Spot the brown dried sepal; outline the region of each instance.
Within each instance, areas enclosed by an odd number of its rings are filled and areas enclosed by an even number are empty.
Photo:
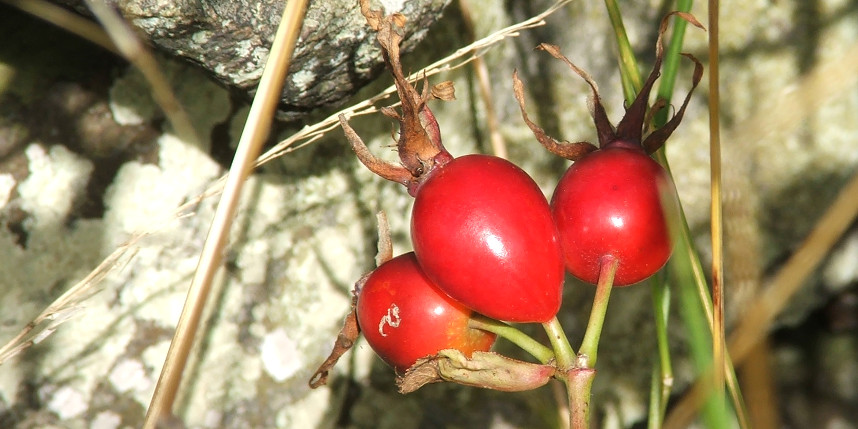
[[[470,386],[509,392],[532,390],[545,385],[555,374],[556,368],[551,365],[530,363],[509,358],[493,352],[474,352],[469,359],[461,351],[454,349],[440,350],[437,355],[420,359],[401,376],[396,379],[400,393],[411,393],[426,384],[445,381]]]
[[[360,330],[356,317],[356,313],[353,304],[353,308],[346,317],[342,328],[335,341],[333,349],[329,356],[320,366],[313,375],[309,381],[309,386],[314,389],[326,384],[330,372],[336,364],[341,356],[347,352],[352,347],[359,336]]]
[[[654,83],[660,75],[660,69],[664,54],[663,38],[670,17],[675,15],[704,30],[703,26],[690,14],[682,12],[672,12],[663,18],[659,28],[656,46],[656,58],[651,72],[634,101],[627,108],[624,116],[615,129],[608,119],[598,91],[598,87],[590,75],[578,67],[562,54],[557,46],[544,43],[539,45],[537,49],[544,50],[557,59],[561,60],[590,86],[593,93],[593,117],[597,132],[600,148],[615,141],[621,141],[640,144],[650,154],[659,149],[680,123],[692,93],[699,83],[703,72],[702,64],[690,54],[681,54],[694,62],[695,68],[692,78],[692,86],[679,110],[675,114],[664,126],[651,132],[646,138],[642,138],[645,124],[651,120],[654,112],[666,106],[666,101],[658,100],[652,109],[648,109],[648,102]],[[587,142],[561,142],[548,135],[528,118],[525,110],[523,86],[515,72],[513,78],[514,94],[519,103],[523,118],[541,144],[553,153],[573,161],[594,150],[595,146]]]
[[[400,132],[397,144],[401,165],[397,166],[383,161],[373,156],[358,135],[349,127],[344,116],[340,117],[346,136],[361,162],[378,175],[386,179],[404,184],[413,196],[421,178],[436,166],[451,161],[452,157],[443,147],[437,122],[425,102],[431,98],[450,99],[453,93],[451,89],[452,83],[446,83],[440,92],[424,83],[423,91],[419,94],[405,76],[400,60],[400,44],[403,38],[402,29],[406,19],[401,13],[385,16],[381,11],[370,9],[369,0],[360,0],[361,10],[369,26],[378,32],[377,39],[381,47],[384,61],[393,78],[400,99],[401,113],[391,108],[382,108],[382,113],[397,120],[400,126]]]
[[[351,310],[346,317],[343,325],[335,341],[333,349],[329,356],[320,366],[308,382],[309,386],[314,389],[326,384],[330,372],[336,364],[341,356],[347,352],[355,343],[360,334],[360,328],[356,316],[357,298],[372,272],[363,275],[354,285],[351,306]],[[376,267],[380,266],[393,258],[392,243],[390,236],[389,224],[385,213],[381,210],[377,213],[378,231],[378,252],[376,258]]]
[[[523,119],[539,142],[552,153],[561,157],[575,161],[590,152],[597,150],[596,146],[586,141],[578,142],[559,141],[550,136],[540,127],[529,119],[525,106],[523,85],[518,76],[517,70],[513,73],[513,85],[514,95],[519,104]]]

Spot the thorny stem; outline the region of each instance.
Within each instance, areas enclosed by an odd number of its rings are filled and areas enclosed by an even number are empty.
[[[505,323],[480,315],[474,315],[469,322],[469,327],[493,333],[513,343],[527,352],[544,364],[555,358],[554,352],[550,349],[519,330]]]

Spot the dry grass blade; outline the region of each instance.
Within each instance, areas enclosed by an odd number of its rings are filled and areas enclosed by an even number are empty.
[[[44,339],[49,335],[63,322],[73,315],[80,308],[80,304],[96,292],[95,287],[111,270],[122,265],[133,257],[133,253],[123,261],[123,257],[131,250],[135,249],[136,243],[147,234],[137,234],[103,260],[96,269],[61,295],[29,323],[12,339],[0,348],[0,365],[20,352]]]
[[[116,46],[106,32],[99,26],[93,22],[81,16],[71,12],[66,9],[43,0],[0,0],[8,4],[32,15],[47,21],[71,33],[75,34],[96,44],[110,51],[118,54],[120,53]]]
[[[215,274],[222,262],[222,254],[228,238],[229,228],[236,211],[243,184],[253,168],[253,163],[270,131],[270,125],[295,46],[302,26],[308,0],[287,2],[265,68],[236,152],[231,169],[227,176],[223,193],[201,253],[199,264],[192,280],[191,286],[144,422],[144,428],[154,428],[171,415],[173,404],[199,323]]]
[[[726,360],[724,314],[724,278],[722,194],[721,144],[720,140],[719,41],[719,0],[710,0],[708,5],[709,27],[708,49],[710,61],[709,68],[709,133],[711,194],[710,227],[712,251],[712,295],[713,311],[712,352],[714,369],[713,374],[714,395],[721,407],[723,403],[725,380],[726,380],[725,367]]]

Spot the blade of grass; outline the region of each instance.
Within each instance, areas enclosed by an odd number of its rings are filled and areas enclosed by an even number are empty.
[[[685,32],[688,22],[682,19],[673,19],[673,31],[663,61],[662,75],[660,79],[659,86],[657,93],[657,98],[667,101],[671,100],[678,72],[680,60],[680,55],[684,41]],[[653,125],[657,128],[662,126],[667,122],[670,109],[661,109],[654,117]],[[678,0],[676,6],[676,10],[682,12],[690,12],[693,2],[692,0]]]
[[[651,287],[657,342],[657,362],[653,367],[653,376],[650,403],[650,410],[648,422],[649,427],[654,428],[660,427],[664,417],[667,403],[673,384],[673,375],[667,330],[669,318],[671,296],[670,289],[661,274],[651,280]]]
[[[619,7],[616,0],[605,0],[606,6],[618,46],[619,52],[619,60],[624,93],[624,97],[629,104],[634,99],[642,87],[643,83],[638,67],[636,58],[630,44],[622,19]]]
[[[287,2],[255,97],[237,149],[233,164],[227,177],[223,193],[201,253],[200,261],[191,284],[190,289],[144,422],[144,428],[153,429],[170,416],[177,391],[215,274],[221,265],[223,250],[226,244],[230,225],[234,216],[243,183],[252,170],[254,162],[270,130],[270,126],[283,83],[301,27],[308,0],[296,0]]]

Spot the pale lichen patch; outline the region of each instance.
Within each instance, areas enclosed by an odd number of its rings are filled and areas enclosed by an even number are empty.
[[[315,73],[309,70],[301,70],[291,74],[290,79],[293,86],[299,90],[303,91],[307,89],[312,84],[316,77]]]
[[[0,207],[4,207],[9,201],[12,191],[16,184],[14,177],[10,174],[0,174]]]
[[[280,327],[264,335],[260,350],[260,354],[263,366],[267,374],[273,378],[276,382],[282,382],[292,376],[304,366],[298,350],[298,345],[287,333],[282,327]]]
[[[141,361],[134,359],[125,359],[116,364],[108,376],[110,382],[118,392],[123,393],[132,390],[146,391],[152,387],[145,370]]]
[[[81,392],[74,388],[67,386],[62,386],[48,394],[47,406],[50,410],[58,415],[60,419],[65,420],[74,418],[86,411],[88,407],[86,396]],[[43,390],[52,390],[48,385]]]
[[[82,192],[88,180],[93,167],[91,162],[76,155],[61,145],[54,145],[48,151],[41,144],[31,144],[25,151],[29,164],[30,175],[18,187],[18,192],[21,198],[22,208],[32,215],[34,223],[40,225],[57,225],[61,224],[70,211],[74,198]]]
[[[90,428],[93,429],[115,429],[119,428],[122,421],[121,415],[111,411],[102,411],[95,416],[92,421]]]

